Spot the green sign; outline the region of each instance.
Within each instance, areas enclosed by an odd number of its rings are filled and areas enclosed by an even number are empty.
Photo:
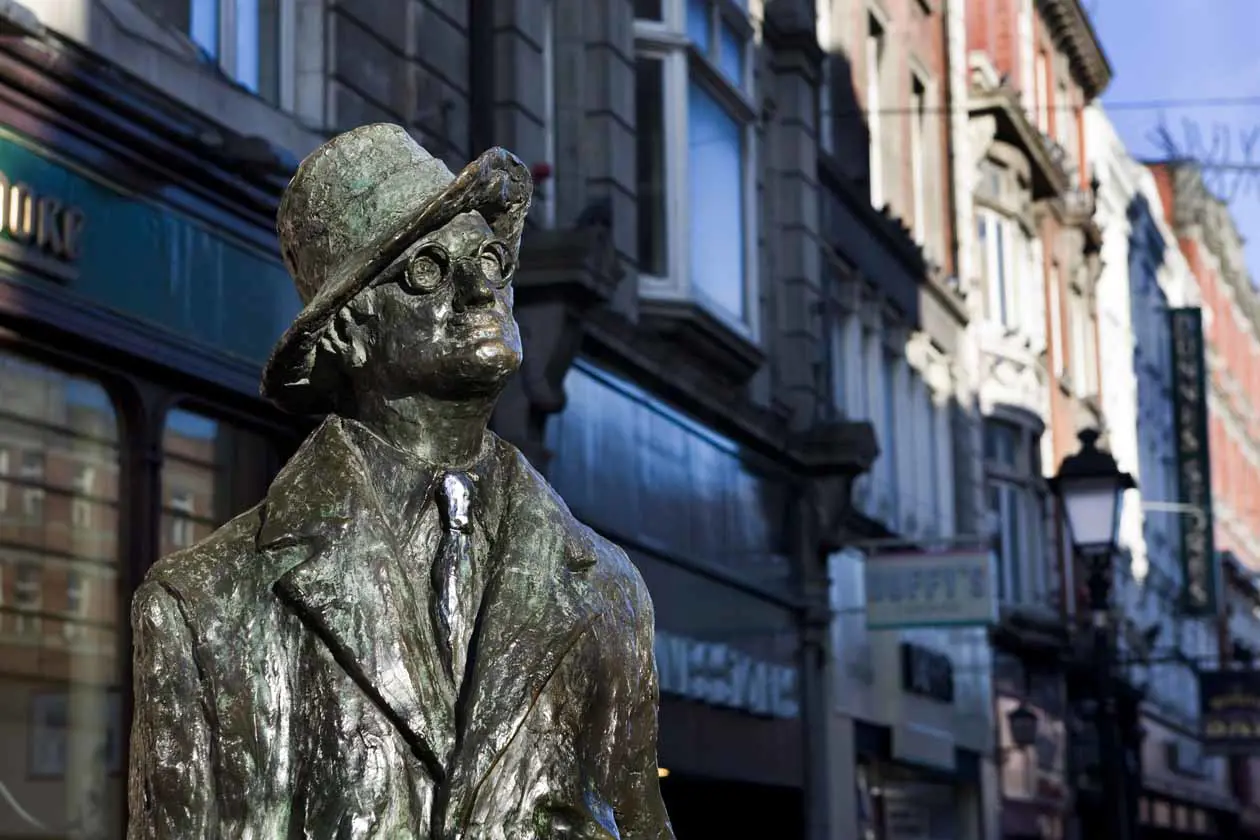
[[[1218,573],[1214,545],[1207,408],[1207,382],[1201,312],[1199,308],[1178,308],[1169,311],[1173,362],[1173,406],[1176,436],[1176,450],[1180,505],[1185,512],[1181,524],[1181,550],[1183,573],[1182,608],[1185,614],[1195,616],[1215,616],[1218,610],[1217,587]]]
[[[161,204],[156,198],[129,194],[34,150],[11,134],[0,135],[0,269],[22,283],[57,283],[91,302],[142,320],[186,342],[193,342],[261,364],[301,306],[295,289],[278,257]],[[166,187],[154,184],[155,193]]]

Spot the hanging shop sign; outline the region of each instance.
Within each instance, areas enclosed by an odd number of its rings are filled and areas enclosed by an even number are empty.
[[[1215,615],[1217,611],[1217,566],[1214,549],[1210,463],[1209,458],[1205,356],[1201,312],[1199,308],[1177,308],[1169,311],[1173,359],[1173,401],[1180,505],[1184,511],[1181,524],[1181,551],[1183,574],[1182,607],[1186,615],[1201,616]]]
[[[975,626],[992,624],[996,621],[998,607],[994,589],[993,561],[991,551],[978,550],[932,553],[914,552],[874,555],[864,562],[867,628],[873,630],[882,630],[932,626]]]
[[[1248,670],[1228,671],[1200,671],[1199,681],[1202,734],[1201,738],[1203,753],[1210,755],[1260,755],[1260,672]]]
[[[654,640],[661,693],[767,717],[790,719],[799,715],[797,668],[753,658],[724,643],[703,641],[658,631]]]

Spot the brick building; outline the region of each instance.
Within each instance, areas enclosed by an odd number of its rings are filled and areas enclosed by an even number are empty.
[[[943,546],[981,531],[982,504],[972,458],[976,436],[974,383],[965,341],[970,313],[961,276],[955,214],[965,127],[956,116],[966,97],[965,78],[951,57],[961,49],[964,33],[963,4],[913,0],[826,0],[817,4],[818,40],[823,49],[817,175],[823,225],[821,288],[833,347],[830,359],[835,414],[873,423],[881,455],[856,488],[847,549],[831,556],[835,712],[830,723],[832,836],[891,836],[899,823],[932,824],[942,837],[980,837],[985,796],[981,757],[991,749],[990,697],[987,685],[987,643],[976,631],[939,629],[867,631],[863,609],[863,569],[892,544]],[[950,691],[918,692],[901,677],[903,656],[934,663],[950,675]]]
[[[1076,0],[972,0],[967,5],[966,67],[969,73],[969,176],[965,199],[959,203],[960,229],[978,313],[970,332],[977,354],[980,411],[984,418],[980,455],[999,559],[1001,618],[994,632],[994,687],[998,737],[994,769],[1001,800],[1000,831],[1007,836],[1069,836],[1077,818],[1083,831],[1092,822],[1087,797],[1074,795],[1077,757],[1069,752],[1077,678],[1065,665],[1070,641],[1066,617],[1076,610],[1086,577],[1066,552],[1044,478],[1054,472],[1063,457],[1077,450],[1077,431],[1101,425],[1095,287],[1100,269],[1100,234],[1094,219],[1093,177],[1087,162],[1082,110],[1105,90],[1112,72],[1082,4]],[[1036,750],[1014,748],[1006,714],[1020,706],[1036,712],[1040,734]]]

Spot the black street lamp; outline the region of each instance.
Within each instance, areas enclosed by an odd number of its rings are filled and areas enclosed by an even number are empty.
[[[1039,720],[1037,714],[1022,701],[1020,704],[1007,713],[1007,719],[1011,740],[1015,748],[1022,750],[1030,748],[1036,744],[1039,733]]]
[[[1120,471],[1113,455],[1097,448],[1099,432],[1089,429],[1079,433],[1080,451],[1064,459],[1057,475],[1050,482],[1053,491],[1059,499],[1066,519],[1073,550],[1088,564],[1088,584],[1093,625],[1093,648],[1098,706],[1094,719],[1098,729],[1099,761],[1105,818],[1100,835],[1111,840],[1131,840],[1127,803],[1125,776],[1129,771],[1122,759],[1123,741],[1120,737],[1113,686],[1111,638],[1108,622],[1113,574],[1112,566],[1125,492],[1137,486],[1132,476]]]

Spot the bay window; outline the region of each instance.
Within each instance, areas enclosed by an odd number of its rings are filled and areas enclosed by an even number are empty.
[[[669,301],[690,300],[744,333],[755,334],[755,297],[753,171],[755,107],[752,94],[752,45],[754,24],[744,0],[641,0],[636,3],[636,126],[638,182],[638,243],[641,290],[645,297]]]
[[[297,0],[142,0],[141,5],[157,18],[188,35],[232,80],[278,108],[294,110],[296,95],[294,80],[295,56],[294,44],[297,21]]]
[[[989,512],[994,528],[994,547],[998,562],[998,594],[1004,603],[1049,606],[1045,519],[1046,499],[1040,474],[1039,437],[1031,428],[1004,420],[987,419],[984,428],[984,454]]]

